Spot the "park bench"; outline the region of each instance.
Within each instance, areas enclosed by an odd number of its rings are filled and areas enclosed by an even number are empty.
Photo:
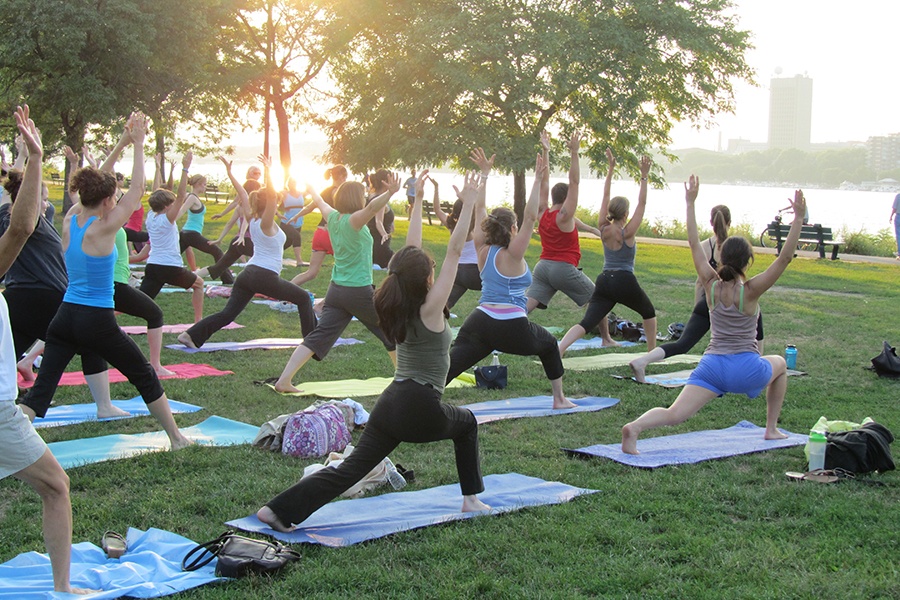
[[[63,180],[60,174],[55,172],[51,173],[50,174],[50,178],[51,184],[58,185],[63,185]]]
[[[821,259],[826,258],[825,249],[826,245],[831,245],[832,249],[831,260],[837,260],[839,249],[843,241],[834,238],[831,227],[823,227],[821,224],[803,225],[798,243],[815,244]],[[776,244],[777,251],[780,255],[781,250],[790,230],[791,225],[772,221],[768,226],[768,235]]]
[[[214,184],[207,184],[204,194],[206,202],[209,201],[211,195],[215,204],[219,203],[218,202],[219,198],[225,198],[227,201],[228,196],[228,192],[223,192],[219,190],[218,185]]]
[[[423,210],[428,220],[429,225],[432,225],[432,216],[436,216],[433,210],[433,206],[431,202],[423,202]],[[449,215],[452,211],[453,203],[446,201],[441,201],[441,208],[444,213]]]

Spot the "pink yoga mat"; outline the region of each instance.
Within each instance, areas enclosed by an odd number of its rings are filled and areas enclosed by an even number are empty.
[[[231,371],[225,371],[219,370],[209,365],[203,364],[180,363],[182,364],[166,365],[166,368],[175,373],[175,376],[162,378],[160,379],[190,379],[205,376],[220,376],[234,373]],[[79,372],[68,372],[64,373],[58,385],[86,385],[83,373]],[[110,383],[126,382],[127,380],[120,372],[115,369],[109,369],[109,379]],[[33,382],[25,382],[19,374],[18,379],[18,387],[25,389],[29,388],[33,386]]]
[[[163,325],[162,332],[168,334],[179,334],[188,330],[193,324],[173,324],[171,325]],[[147,332],[147,327],[143,325],[134,325],[132,326],[121,326],[121,328],[126,334],[135,335],[145,335]],[[232,322],[222,328],[223,329],[233,329],[242,328],[245,326]]]

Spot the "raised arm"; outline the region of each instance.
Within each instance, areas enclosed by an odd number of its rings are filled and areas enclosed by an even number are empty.
[[[312,207],[318,208],[320,212],[327,220],[330,214],[337,211],[333,207],[326,202],[324,200],[318,192],[307,182],[306,187],[306,193],[311,197],[313,201],[310,205]]]
[[[139,206],[145,190],[144,157],[143,145],[145,140],[148,128],[148,118],[140,112],[132,113],[126,128],[130,129],[129,134],[133,147],[133,164],[131,182],[127,192],[122,196],[118,203],[102,221],[107,221],[112,233],[127,222],[131,215]]]
[[[568,145],[570,152],[570,160],[568,189],[566,198],[556,217],[556,222],[562,232],[572,232],[575,228],[574,220],[578,202],[580,181],[580,170],[579,155],[581,136],[580,132],[574,132],[570,138]],[[549,175],[549,160],[545,162],[548,166],[546,170]]]
[[[126,125],[121,136],[102,164],[99,168],[102,171],[114,173],[115,169],[115,165],[124,149],[132,142],[129,128]]]
[[[473,241],[476,247],[479,251],[484,245],[484,233],[480,225],[487,217],[486,208],[486,184],[494,163],[495,154],[488,158],[482,148],[478,147],[470,155],[470,159],[479,167],[481,184],[473,214],[476,226],[473,231]]]
[[[361,209],[350,215],[349,223],[355,230],[359,231],[370,220],[380,212],[388,203],[390,199],[401,187],[400,176],[393,172],[388,179],[388,189]]]
[[[685,197],[687,209],[686,225],[692,258],[701,285],[706,289],[711,281],[717,278],[717,273],[710,265],[707,257],[702,248],[696,220],[695,203],[699,190],[699,178],[691,174],[689,181],[685,183]]]
[[[41,213],[41,188],[43,151],[40,134],[30,117],[28,104],[17,108],[14,117],[22,140],[23,150],[28,156],[16,202],[12,205],[9,226],[0,239],[0,276],[4,275],[15,261],[22,248],[34,230]]]
[[[648,180],[651,163],[649,156],[642,156],[640,164],[640,168],[641,178],[637,204],[630,220],[626,225],[624,231],[624,235],[625,239],[631,239],[635,237],[644,217],[647,196]]]
[[[439,189],[438,182],[430,177],[426,178],[433,184],[434,190],[432,201],[432,208],[433,212],[443,226],[449,228],[447,218],[447,214],[442,210],[439,194]]]
[[[746,285],[750,299],[757,299],[777,281],[793,258],[803,226],[802,220],[806,210],[806,201],[802,190],[797,189],[792,203],[791,204],[794,216],[788,235],[778,256],[766,270],[750,279]]]
[[[428,170],[423,168],[416,179],[414,187],[415,192],[415,196],[413,204],[410,209],[408,233],[406,240],[406,245],[414,246],[420,248],[422,244],[422,205],[424,197],[424,183],[427,178]]]
[[[266,235],[271,236],[275,234],[275,230],[279,227],[274,222],[274,218],[276,213],[278,202],[267,202],[263,210],[261,217],[261,229]],[[266,190],[274,191],[274,187],[271,179],[271,171],[272,161],[270,157],[262,154],[258,157],[264,167],[264,180]],[[249,220],[250,213],[249,201],[245,210]]]
[[[187,194],[187,181],[189,177],[189,171],[192,160],[192,153],[189,149],[184,155],[182,161],[182,170],[178,188],[176,195],[176,200],[170,205],[166,211],[166,216],[171,223],[175,223],[185,202]]]
[[[583,222],[576,217],[574,220],[575,228],[580,232],[589,233],[598,237],[602,236],[600,230]]]
[[[212,219],[220,219],[239,206],[243,205],[249,196],[243,185],[239,182],[233,174],[232,169],[233,161],[229,161],[222,155],[216,157],[225,165],[227,175],[236,193],[235,199],[219,214],[212,217]],[[235,219],[232,217],[232,224]]]
[[[601,205],[599,210],[598,225],[598,229],[602,229],[608,222],[607,218],[608,214],[608,208],[611,197],[611,186],[616,164],[616,160],[610,147],[606,148],[606,155],[608,163],[608,169],[604,184],[604,190]]]
[[[539,201],[540,186],[544,171],[548,169],[548,165],[544,161],[542,155],[538,154],[536,158],[535,171],[535,180],[528,200],[525,207],[524,214],[521,227],[514,238],[510,242],[507,250],[511,258],[519,260],[523,259],[526,252],[532,236],[535,222],[537,218],[537,209]]]
[[[545,172],[545,176],[542,178],[540,192],[538,214],[542,215],[549,207],[550,184],[549,183],[549,167]],[[545,164],[549,165],[549,160],[550,140],[549,135],[546,131],[542,131],[540,138],[540,142],[542,150],[542,154]]]
[[[24,136],[20,134],[16,136],[15,141],[16,153],[16,157],[12,166],[12,169],[22,171],[25,165],[27,155],[29,151]]]

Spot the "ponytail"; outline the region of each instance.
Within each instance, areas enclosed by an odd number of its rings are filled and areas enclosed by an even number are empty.
[[[730,209],[724,205],[717,205],[712,208],[710,220],[712,227],[717,240],[717,245],[721,248],[728,236],[728,230],[731,224],[731,216]]]

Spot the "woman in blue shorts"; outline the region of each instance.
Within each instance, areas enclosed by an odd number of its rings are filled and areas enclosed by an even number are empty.
[[[699,190],[699,180],[692,175],[686,187],[687,226],[693,261],[710,306],[711,339],[707,350],[675,402],[668,408],[653,408],[622,428],[622,449],[625,453],[638,454],[637,439],[644,430],[681,423],[695,414],[709,401],[726,393],[742,393],[753,399],[766,389],[767,409],[765,439],[782,439],[788,437],[778,430],[777,426],[786,390],[786,364],[781,356],[759,356],[756,338],[759,299],[778,279],[792,259],[802,227],[802,218],[795,218],[781,253],[765,271],[745,281],[745,272],[753,260],[752,248],[746,238],[734,236],[728,238],[722,246],[718,271],[712,268],[701,248],[696,221],[694,204]],[[797,190],[792,205],[795,216],[804,215],[805,200],[801,190]]]

